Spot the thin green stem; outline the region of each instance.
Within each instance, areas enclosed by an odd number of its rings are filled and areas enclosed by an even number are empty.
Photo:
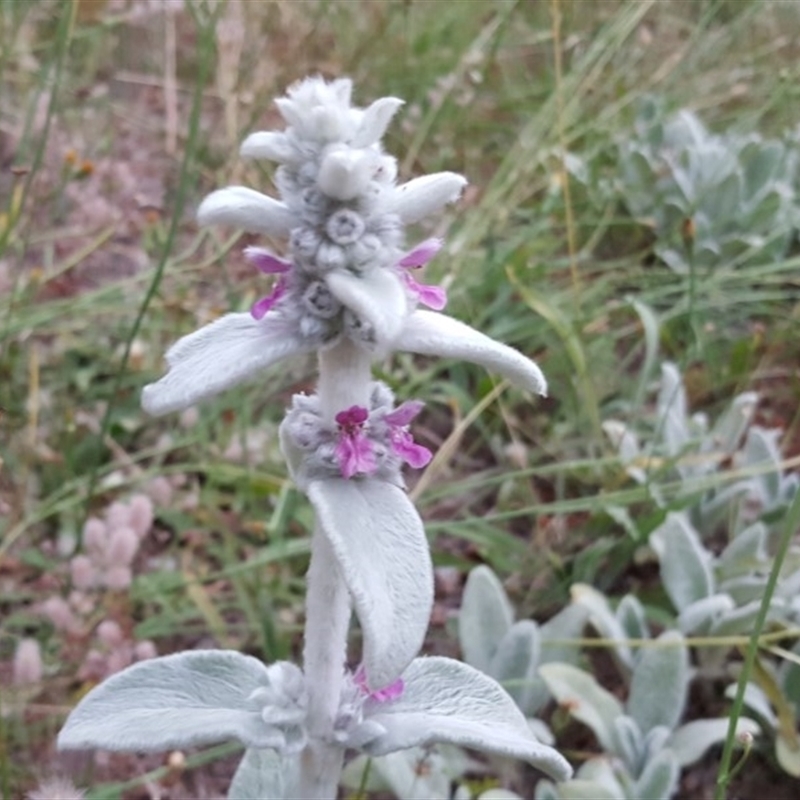
[[[739,679],[735,696],[729,719],[729,725],[716,782],[715,800],[725,800],[728,786],[733,776],[731,765],[736,739],[736,729],[743,710],[745,691],[753,670],[762,632],[783,564],[794,536],[800,525],[800,491],[795,496],[784,521],[784,528],[764,592],[758,616],[749,640],[744,663]]]

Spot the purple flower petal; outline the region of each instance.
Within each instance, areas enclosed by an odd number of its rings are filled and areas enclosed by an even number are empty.
[[[290,271],[292,266],[290,263],[278,258],[265,249],[253,246],[249,246],[244,249],[244,256],[261,272],[265,274],[281,274]]]
[[[342,427],[359,426],[366,422],[369,414],[368,409],[355,405],[347,409],[337,413],[334,420]]]
[[[404,690],[404,683],[401,677],[384,688],[370,692],[368,686],[364,666],[359,666],[354,675],[354,680],[359,689],[371,699],[380,702],[385,702],[399,698],[402,694]]]
[[[398,430],[392,432],[392,439],[391,446],[395,453],[400,456],[403,461],[413,468],[418,469],[427,465],[432,460],[432,454],[429,449],[421,445],[415,443],[411,434],[408,431]]]
[[[349,479],[358,474],[372,474],[377,468],[376,461],[371,442],[358,431],[344,433],[337,444],[334,453],[343,477]]]
[[[390,413],[385,415],[384,419],[391,427],[399,426],[400,427],[408,425],[421,411],[425,404],[423,401],[415,400],[411,400],[403,403]]]
[[[364,435],[363,424],[367,421],[369,413],[366,408],[356,405],[337,413],[335,419],[340,428],[339,437],[334,453],[343,477],[349,479],[357,474],[371,474],[377,469],[377,465],[372,442]]]
[[[443,310],[447,303],[447,297],[446,292],[442,287],[431,285],[422,284],[417,281],[408,273],[403,273],[403,277],[409,290],[416,294],[420,302],[424,305],[437,311]]]
[[[255,302],[252,306],[250,312],[252,317],[257,320],[262,319],[267,313],[286,293],[287,285],[285,278],[281,275],[276,282],[271,293]]]
[[[434,257],[442,247],[444,243],[442,239],[436,238],[431,238],[419,244],[403,256],[398,263],[399,267],[410,268],[418,268],[424,265]]]

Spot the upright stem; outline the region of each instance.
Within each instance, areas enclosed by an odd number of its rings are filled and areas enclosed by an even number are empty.
[[[317,523],[313,534],[310,565],[307,577],[306,620],[304,654],[304,670],[309,694],[308,725],[309,743],[301,756],[301,772],[297,796],[305,800],[335,800],[343,762],[343,749],[332,741],[333,727],[340,700],[346,655],[347,635],[351,610],[349,594],[326,536]],[[371,359],[365,351],[346,340],[319,354],[320,375],[318,389],[323,419],[333,424],[336,413],[355,405],[369,408],[371,372]]]
[[[320,372],[318,391],[323,419],[332,424],[337,413],[354,405],[369,408],[369,401],[371,374],[371,358],[367,352],[345,339],[332,348],[318,352]]]
[[[301,756],[301,773],[298,797],[304,800],[333,800],[336,796],[344,752],[338,745],[331,744],[334,722],[339,703],[346,655],[347,634],[350,616],[350,598],[327,539],[317,524],[313,535],[310,567],[307,576],[306,619],[304,655],[304,670],[309,694],[308,721],[309,744]]]

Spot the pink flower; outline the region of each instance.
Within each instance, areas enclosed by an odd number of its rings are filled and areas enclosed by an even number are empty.
[[[420,468],[425,466],[432,460],[432,452],[427,448],[415,443],[411,434],[408,429],[408,425],[419,413],[424,405],[421,401],[407,401],[384,417],[390,429],[391,446],[395,453],[406,463],[413,468]]]
[[[286,294],[287,284],[285,277],[281,276],[276,282],[271,293],[255,302],[251,307],[250,313],[254,319],[258,320],[262,319],[273,306]]]
[[[422,304],[434,310],[440,311],[446,306],[447,300],[446,291],[440,286],[421,284],[412,276],[408,270],[421,268],[436,255],[443,245],[443,240],[436,238],[431,238],[421,243],[403,256],[397,264],[405,270],[402,275],[408,289],[414,294]]]
[[[437,254],[444,244],[443,240],[438,238],[432,238],[424,241],[403,256],[398,263],[399,266],[406,268],[419,268],[425,265]]]
[[[359,666],[354,675],[354,680],[359,689],[370,698],[378,702],[385,702],[396,699],[401,696],[404,690],[404,683],[401,677],[389,685],[373,692],[370,692],[367,684],[366,673],[363,665]]]
[[[368,419],[369,413],[367,409],[359,406],[353,406],[348,409],[340,412],[336,415],[335,419],[339,427],[339,440],[335,449],[335,455],[343,477],[349,479],[358,473],[365,474],[372,474],[377,468],[373,446],[364,432],[364,425]]]
[[[291,269],[291,264],[274,256],[266,250],[256,247],[247,247],[244,251],[245,256],[262,274],[279,275],[271,293],[255,302],[252,306],[250,312],[254,319],[261,320],[273,306],[285,295],[287,288],[287,281],[285,276]]]

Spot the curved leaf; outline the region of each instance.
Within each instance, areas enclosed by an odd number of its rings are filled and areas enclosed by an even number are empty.
[[[463,176],[450,172],[441,172],[419,177],[397,187],[386,194],[381,203],[381,211],[398,215],[404,223],[409,224],[417,222],[436,212],[443,206],[457,199],[468,182]]]
[[[248,232],[276,236],[287,236],[297,223],[293,214],[284,203],[247,187],[241,186],[230,186],[213,192],[204,199],[197,211],[197,217],[199,225],[225,224],[240,228]]]
[[[530,620],[523,620],[513,624],[501,641],[491,661],[488,674],[500,682],[524,714],[529,712],[526,703],[530,691],[537,680],[540,650],[540,637],[538,625]]]
[[[365,749],[371,754],[380,755],[411,747],[443,742],[525,760],[557,780],[567,780],[573,772],[570,765],[557,751],[539,742],[534,738],[524,717],[508,695],[497,682],[475,669],[453,659],[429,657],[415,659],[403,675],[404,692],[397,700],[385,703],[369,703],[365,708],[365,716],[386,728],[386,733],[371,741]]]
[[[227,795],[228,800],[291,800],[295,795],[296,775],[299,770],[299,756],[281,755],[272,750],[263,750],[248,748],[245,753],[235,773]]]
[[[393,349],[403,350],[424,355],[437,356],[469,361],[499,374],[521,388],[545,396],[547,392],[547,385],[544,375],[536,364],[517,350],[496,341],[465,324],[441,313],[421,310],[416,310],[409,316],[403,329],[393,345]]]
[[[362,321],[368,322],[374,330],[375,342],[378,347],[385,347],[399,334],[407,318],[408,306],[406,292],[398,276],[392,271],[380,268],[374,268],[360,276],[346,270],[334,270],[324,277],[330,291],[345,307],[349,309]]]
[[[270,313],[257,322],[248,312],[227,315],[182,338],[171,347],[165,356],[170,370],[157,382],[146,386],[142,393],[142,406],[147,413],[157,416],[185,408],[256,376],[271,365],[289,356],[309,352],[314,348],[285,331],[280,316]]]
[[[641,651],[633,673],[627,705],[628,714],[637,722],[644,735],[657,726],[663,726],[670,730],[674,729],[682,714],[686,701],[689,682],[688,650],[681,634],[676,631],[668,631],[657,637],[655,646],[645,648]]]
[[[513,622],[513,610],[500,581],[492,570],[485,564],[471,570],[467,578],[462,597],[462,604],[458,618],[458,630],[460,647],[464,660],[471,665],[484,672],[490,672],[490,664],[502,639],[508,632]]]
[[[670,800],[676,789],[680,773],[680,769],[675,755],[669,750],[665,749],[658,753],[645,767],[639,780],[634,784],[632,796],[636,798],[647,798],[647,800]]]
[[[698,761],[710,747],[725,740],[730,722],[727,718],[693,720],[674,731],[665,744],[675,755],[681,767],[687,767]],[[740,717],[737,723],[736,736],[746,733],[756,736],[760,733],[760,726],[754,721],[745,717]]]
[[[395,681],[420,650],[428,626],[433,600],[433,576],[429,550],[422,522],[415,508],[403,490],[389,483],[367,479],[311,481],[307,492],[317,514],[319,523],[335,554],[340,570],[350,592],[364,635],[363,663],[369,688],[373,690],[381,689]]]
[[[140,662],[112,676],[89,692],[71,713],[58,737],[58,748],[63,749],[101,748],[118,751],[158,751],[237,739],[252,746],[277,747],[275,730],[262,719],[262,705],[249,699],[252,693],[270,685],[270,674],[266,666],[255,658],[230,651],[199,650],[180,653]]]
[[[710,597],[714,592],[714,581],[710,555],[703,546],[698,535],[684,514],[674,512],[667,515],[665,521],[650,535],[650,544],[659,556],[661,576],[667,592],[677,610],[681,611],[695,601]]]
[[[557,663],[552,663],[541,666],[539,672],[557,702],[568,710],[570,714],[591,728],[604,750],[615,753],[615,719],[625,713],[619,701],[596,681],[593,676],[572,665]]]

